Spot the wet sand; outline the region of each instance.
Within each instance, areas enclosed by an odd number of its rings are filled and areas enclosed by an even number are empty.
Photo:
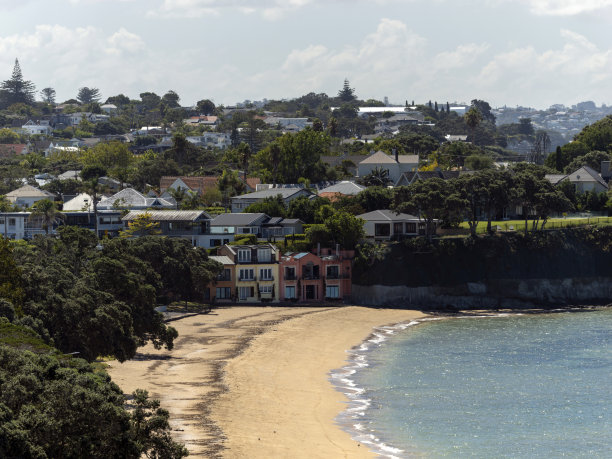
[[[156,350],[151,346],[142,347],[135,359],[124,363],[112,362],[109,371],[114,381],[128,394],[137,388],[147,389],[170,413],[174,439],[185,443],[193,457],[256,458],[314,458],[375,457],[367,448],[354,441],[333,420],[345,407],[346,397],[329,383],[329,372],[345,365],[348,356],[346,350],[358,345],[370,335],[374,327],[408,321],[423,316],[419,311],[372,309],[359,306],[317,308],[287,307],[229,307],[215,309],[211,314],[188,317],[171,323],[180,332],[173,351]]]

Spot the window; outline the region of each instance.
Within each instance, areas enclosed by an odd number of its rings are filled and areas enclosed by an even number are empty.
[[[216,289],[216,298],[219,299],[231,299],[231,288],[229,287],[219,287],[217,288]]]
[[[211,239],[210,242],[210,247],[217,247],[221,245],[221,240],[219,239]]]
[[[339,267],[336,265],[330,265],[332,266],[327,266],[326,269],[327,275],[326,273],[327,278],[332,279],[338,279],[339,277]]]
[[[264,249],[258,249],[257,253],[258,257],[258,262],[270,262],[271,260],[271,250],[268,248]]]
[[[376,223],[375,226],[375,236],[389,236],[390,234],[390,224],[386,223]]]
[[[240,229],[240,233],[245,234],[250,234],[250,232],[251,232],[249,227],[245,227]]]
[[[402,234],[403,232],[403,228],[404,224],[400,222],[398,224],[397,222],[393,224],[393,233],[396,234]]]
[[[339,298],[339,286],[327,286],[326,289],[326,297],[329,298]]]
[[[9,218],[8,221],[9,226],[15,226],[16,224],[16,219],[14,218]]]
[[[406,233],[408,233],[413,234],[417,232],[416,227],[416,223],[406,223]]]
[[[296,291],[295,286],[286,286],[285,289],[285,298],[288,299],[292,299],[296,298]]]
[[[241,262],[250,262],[251,260],[251,250],[249,249],[242,249],[238,250],[238,261]]]
[[[254,269],[240,269],[239,274],[239,280],[253,280],[255,279],[254,274]]]
[[[296,276],[295,267],[285,267],[285,280],[295,280],[296,278]]]
[[[239,290],[239,299],[241,300],[245,300],[251,297],[255,297],[254,288],[252,287],[240,287]]]
[[[272,269],[270,268],[263,268],[265,269],[260,269],[260,280],[264,281],[267,280],[273,280],[272,273]]]
[[[265,294],[272,294],[273,286],[271,285],[262,285],[264,286],[260,286],[259,291],[260,289],[260,293]]]
[[[231,281],[231,269],[225,269],[217,276],[217,280],[222,281]]]

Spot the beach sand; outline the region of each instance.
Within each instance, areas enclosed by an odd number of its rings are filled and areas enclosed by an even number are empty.
[[[364,341],[376,326],[409,321],[424,315],[417,311],[373,309],[349,306],[345,307],[300,308],[296,307],[228,307],[215,309],[211,314],[188,317],[171,323],[180,332],[173,351],[156,350],[151,346],[143,347],[134,360],[122,363],[110,362],[109,373],[126,394],[137,388],[147,389],[170,413],[174,439],[185,443],[193,457],[256,458],[339,458],[375,457],[365,446],[358,444],[333,421],[344,408],[347,398],[333,387],[329,380],[330,371],[344,366],[348,357],[346,351]]]

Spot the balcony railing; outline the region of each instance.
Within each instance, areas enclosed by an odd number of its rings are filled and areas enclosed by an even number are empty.
[[[216,280],[219,281],[231,281],[231,276],[218,276]]]
[[[266,277],[260,276],[260,281],[272,281],[274,280],[274,276],[270,276]]]
[[[334,280],[345,279],[349,279],[351,278],[350,274],[341,274],[337,273],[335,274],[329,274],[326,276],[325,277],[326,280]]]
[[[320,275],[318,274],[306,273],[302,275],[302,279],[305,280],[316,280],[320,279]]]
[[[297,280],[297,276],[294,274],[290,275],[285,275],[284,278],[285,281],[293,281]]]
[[[255,281],[257,280],[257,276],[248,277],[240,276],[239,276],[238,280],[241,281]]]

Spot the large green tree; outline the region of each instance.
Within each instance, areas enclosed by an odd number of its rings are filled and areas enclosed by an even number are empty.
[[[5,108],[15,104],[24,103],[22,104],[30,105],[34,103],[35,85],[30,81],[24,79],[19,62],[16,58],[11,78],[2,82],[0,85],[0,108]]]
[[[78,91],[77,100],[82,104],[89,104],[93,102],[99,102],[101,96],[98,88],[81,87]]]

